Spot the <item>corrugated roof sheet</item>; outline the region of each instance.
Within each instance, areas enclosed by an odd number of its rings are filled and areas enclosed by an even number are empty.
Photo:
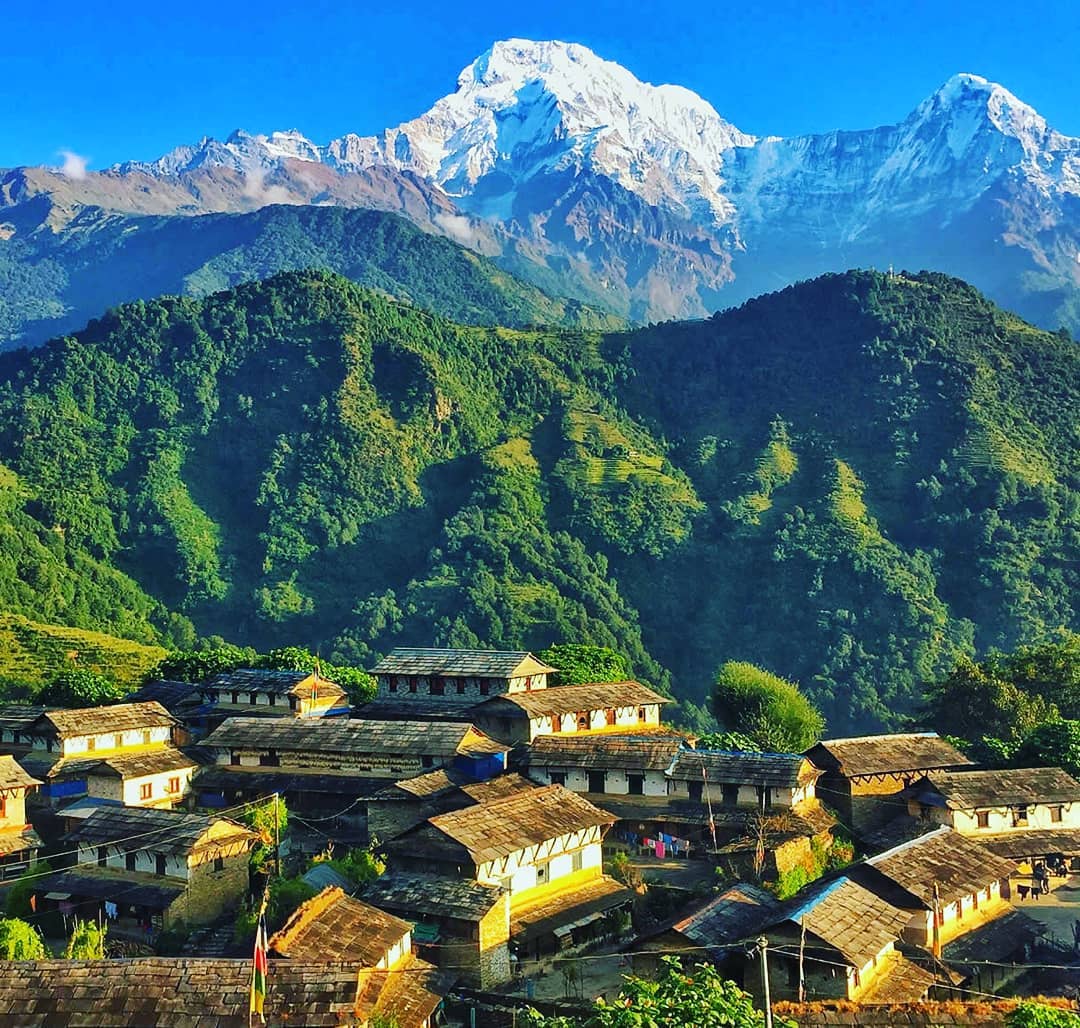
[[[431,874],[396,872],[391,871],[364,886],[362,893],[365,902],[401,913],[448,917],[473,922],[481,920],[504,893],[497,887],[463,879],[453,879]]]
[[[28,789],[41,784],[41,781],[31,776],[16,760],[12,755],[0,755],[0,791],[4,791]]]
[[[911,787],[911,793],[921,798],[927,792],[940,794],[948,808],[954,810],[967,810],[979,807],[1045,803],[1080,802],[1080,782],[1060,768],[1043,767],[1039,768],[990,770],[972,770],[948,772],[934,771]]]
[[[614,769],[665,771],[671,764],[684,741],[680,735],[669,733],[637,733],[617,734],[604,732],[596,735],[556,734],[536,737],[523,758],[528,767],[545,767],[580,768],[591,770]]]
[[[47,711],[39,716],[34,725],[34,732],[39,733],[51,730],[62,738],[75,737],[177,725],[176,721],[159,702],[138,702],[86,708]]]
[[[820,768],[837,770],[846,777],[865,775],[895,773],[970,765],[971,761],[950,744],[935,733],[905,733],[827,740],[823,740],[807,751],[807,756]]]
[[[11,964],[13,972],[0,976],[0,1011],[16,1012],[23,1028],[76,1024],[88,1028],[145,1028],[149,1025],[170,1025],[191,1028],[248,1028],[251,973],[251,959],[202,959],[178,957],[142,957],[100,961],[42,960]],[[270,965],[265,1014],[269,1026],[303,1025],[307,1028],[329,1028],[354,1022],[359,964],[273,960]]]
[[[994,881],[1006,878],[1017,870],[1015,862],[998,856],[975,840],[947,828],[943,828],[869,858],[866,863],[929,905],[932,901],[933,885],[937,883],[941,902],[948,903],[986,888]]]
[[[431,648],[396,648],[371,669],[371,673],[378,675],[390,674],[408,676],[479,677],[510,678],[555,671],[556,669],[540,661],[528,651],[505,651]]]
[[[613,824],[616,819],[613,815],[594,806],[586,800],[561,786],[556,785],[522,791],[490,802],[428,818],[428,825],[448,839],[465,849],[475,863],[480,864],[545,841],[593,826]],[[411,834],[398,841],[408,845],[415,836]]]
[[[214,840],[215,844],[242,838],[254,841],[257,837],[255,833],[243,826],[226,818],[139,807],[112,807],[95,810],[65,839],[65,844],[105,845],[117,844],[126,850],[150,849],[161,852],[189,853],[198,846],[213,825],[223,823],[231,828],[228,835]]]
[[[819,773],[804,756],[794,754],[704,750],[684,748],[678,752],[669,773],[673,779],[701,781],[703,767],[710,783],[762,785],[778,788],[795,788],[802,783],[814,780]]]
[[[412,926],[408,922],[351,897],[338,887],[328,887],[298,907],[280,930],[269,939],[269,949],[282,956],[303,961],[332,960],[357,961],[367,967],[373,967],[388,956],[390,950],[410,932]]]
[[[506,752],[509,747],[497,743],[469,724],[459,723],[412,721],[384,721],[360,719],[269,719],[232,716],[203,740],[203,746],[231,749],[275,749],[281,752],[420,755],[448,758],[462,754],[490,754]]]
[[[625,681],[552,687],[494,697],[477,705],[474,709],[477,715],[500,714],[519,709],[531,718],[606,709],[614,709],[668,703],[672,701],[635,681]]]

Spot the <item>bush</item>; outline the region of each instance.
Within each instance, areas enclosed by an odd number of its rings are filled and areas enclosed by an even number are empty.
[[[50,864],[43,860],[34,864],[8,888],[5,909],[8,916],[14,918],[26,918],[32,916],[34,912],[30,905],[30,899],[35,887],[35,878],[53,870]]]
[[[65,950],[65,958],[75,960],[95,960],[104,959],[106,955],[105,946],[107,926],[100,926],[90,921],[77,920]]]
[[[9,960],[30,960],[45,959],[49,955],[39,932],[30,924],[22,920],[14,918],[0,919],[0,959]]]
[[[820,738],[824,728],[824,721],[820,713],[800,691],[796,685],[751,664],[742,662],[727,662],[717,672],[713,696],[714,713],[726,729],[748,736],[758,749],[785,752],[800,752],[810,747]]]

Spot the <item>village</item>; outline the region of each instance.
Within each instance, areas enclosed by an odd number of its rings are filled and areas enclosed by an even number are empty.
[[[636,681],[554,685],[554,668],[526,652],[397,648],[372,668],[378,695],[360,708],[320,672],[237,670],[198,683],[151,681],[121,703],[79,710],[0,706],[0,898],[17,888],[29,907],[26,918],[59,954],[78,921],[105,927],[111,960],[33,960],[0,977],[0,1018],[34,1014],[25,1024],[71,1023],[72,1012],[99,1012],[87,1024],[141,1025],[181,1012],[194,1024],[249,1024],[253,940],[265,896],[297,899],[266,939],[265,1014],[268,1023],[389,1026],[514,1025],[528,1006],[550,1014],[587,1010],[596,997],[615,998],[625,975],[655,975],[666,957],[713,965],[770,1013],[775,1008],[800,1025],[861,1024],[859,1012],[1000,997],[1074,995],[1080,982],[1080,783],[1059,768],[984,770],[935,733],[912,733],[823,740],[802,754],[710,749],[664,722],[665,697]]]

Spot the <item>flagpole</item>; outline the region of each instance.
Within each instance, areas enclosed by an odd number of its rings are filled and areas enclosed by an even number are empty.
[[[253,957],[251,984],[249,998],[249,1025],[265,1025],[264,1007],[268,984],[267,938],[265,916],[269,895],[269,879],[262,897],[257,918]]]

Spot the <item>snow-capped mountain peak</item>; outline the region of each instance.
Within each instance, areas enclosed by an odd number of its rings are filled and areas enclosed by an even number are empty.
[[[382,163],[426,177],[480,213],[508,215],[515,187],[544,172],[586,168],[606,175],[651,204],[674,207],[716,221],[728,220],[732,211],[722,192],[723,153],[735,146],[751,146],[755,140],[726,122],[709,103],[684,87],[647,85],[617,63],[604,60],[580,44],[512,39],[497,43],[460,72],[457,91],[439,100],[426,114],[374,138],[344,137],[328,147],[332,160],[344,168]],[[492,188],[477,188],[485,177]]]

